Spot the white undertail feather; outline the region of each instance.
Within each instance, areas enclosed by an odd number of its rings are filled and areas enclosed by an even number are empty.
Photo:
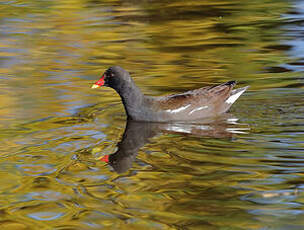
[[[241,95],[242,94],[245,92],[248,87],[249,86],[239,89],[234,90],[231,92],[231,96],[226,100],[226,103],[231,104],[233,104]]]

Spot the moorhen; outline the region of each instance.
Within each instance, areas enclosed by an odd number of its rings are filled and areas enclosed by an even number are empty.
[[[106,70],[102,76],[91,88],[97,88],[101,86],[107,86],[113,88],[120,96],[122,100],[128,119],[140,121],[166,122],[171,121],[185,121],[202,119],[219,115],[227,111],[231,106],[249,86],[232,90],[236,82],[234,81],[230,81],[220,85],[204,87],[183,93],[165,96],[152,97],[143,95],[138,87],[136,86],[129,73],[121,67],[117,66],[113,66]]]

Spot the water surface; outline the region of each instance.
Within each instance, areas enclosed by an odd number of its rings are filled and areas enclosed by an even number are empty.
[[[303,34],[304,5],[302,1],[265,0],[247,1],[242,0],[190,1],[90,1],[86,0],[42,1],[4,1],[0,2],[0,123],[1,135],[0,186],[0,229],[239,229],[303,229],[303,184],[304,149]],[[91,90],[90,86],[110,65],[119,65],[128,70],[144,93],[150,95],[162,95],[220,83],[230,80],[238,80],[238,87],[250,85],[250,89],[233,106],[230,113],[207,122],[187,124],[160,124],[128,122],[118,96],[110,89]]]

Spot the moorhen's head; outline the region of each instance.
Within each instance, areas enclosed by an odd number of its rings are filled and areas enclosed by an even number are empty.
[[[102,86],[106,86],[110,87],[114,89],[118,89],[122,87],[125,83],[130,82],[132,81],[130,76],[128,72],[121,67],[117,66],[113,66],[111,67],[105,71],[101,78],[94,84],[93,84],[92,88],[97,88]]]

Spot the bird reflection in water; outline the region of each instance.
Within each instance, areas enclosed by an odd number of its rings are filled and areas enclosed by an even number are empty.
[[[143,122],[129,120],[127,121],[125,130],[121,140],[117,145],[118,150],[114,153],[103,157],[99,159],[107,163],[118,173],[123,173],[133,166],[131,165],[135,159],[140,148],[144,146],[153,137],[159,134],[178,134],[187,136],[188,135],[200,137],[221,138],[232,138],[233,135],[239,133],[239,134],[244,133],[250,128],[231,127],[232,125],[236,125],[237,119],[226,113],[225,115],[215,118],[198,123],[165,123]]]

